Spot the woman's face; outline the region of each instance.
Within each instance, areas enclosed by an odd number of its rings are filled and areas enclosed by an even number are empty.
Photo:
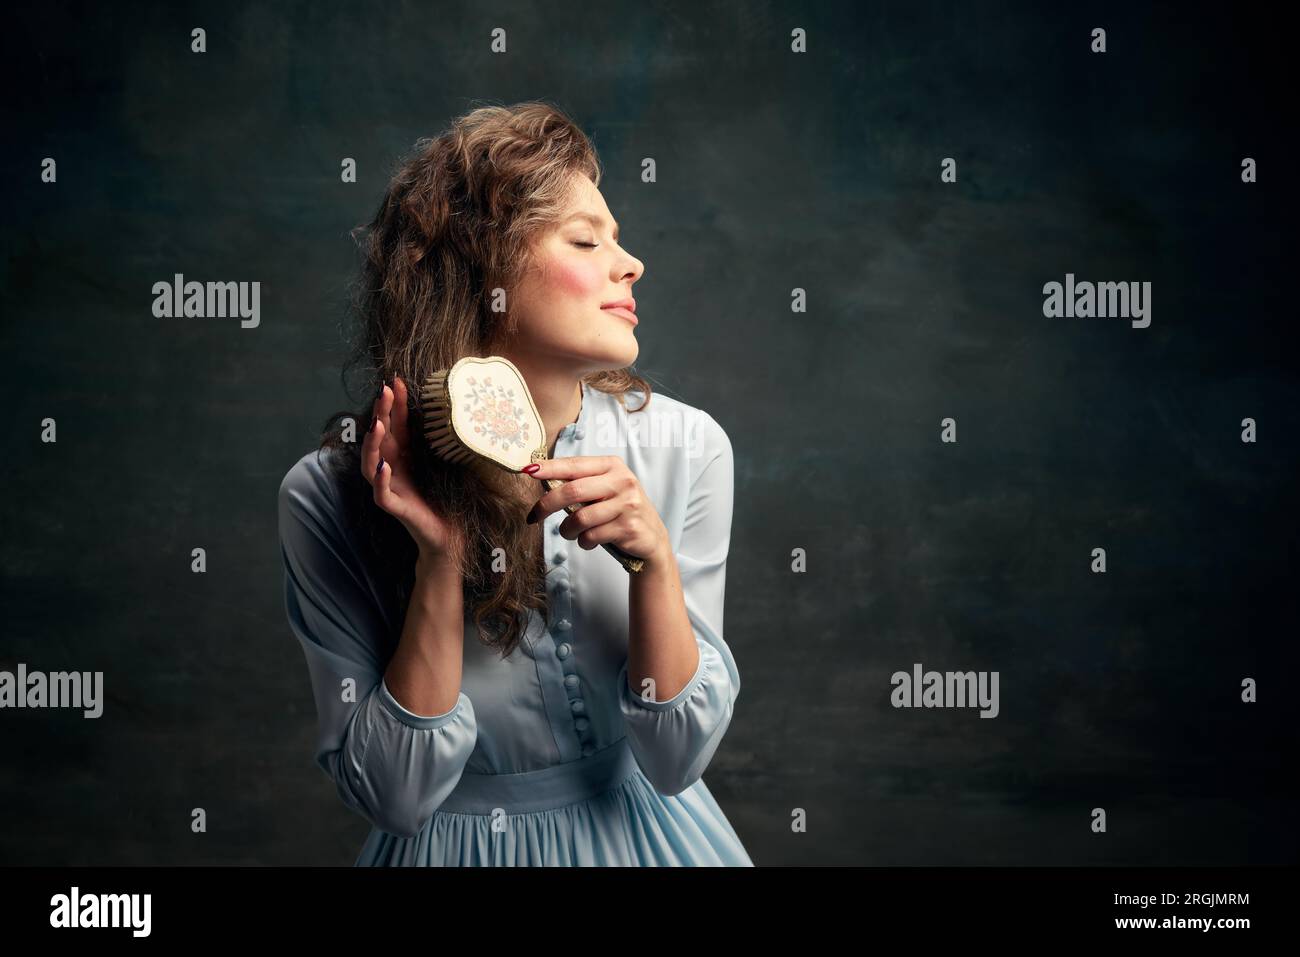
[[[548,364],[562,366],[574,375],[626,367],[635,362],[640,348],[634,336],[635,322],[614,305],[623,301],[628,313],[634,308],[632,287],[645,270],[643,264],[618,244],[618,229],[599,189],[585,176],[574,173],[571,203],[559,223],[538,237],[532,269],[520,280],[509,308],[517,322],[517,332],[510,344],[510,353]]]

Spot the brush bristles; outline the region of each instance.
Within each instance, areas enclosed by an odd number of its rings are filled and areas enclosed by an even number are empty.
[[[449,463],[462,464],[471,462],[477,454],[465,446],[456,434],[451,422],[451,408],[446,391],[447,372],[428,375],[420,391],[421,405],[425,439],[432,451]]]

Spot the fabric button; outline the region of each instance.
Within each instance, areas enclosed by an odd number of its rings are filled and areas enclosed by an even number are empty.
[[[593,754],[595,749],[592,745],[588,744],[583,746],[581,753],[585,757],[589,756]]]
[[[586,431],[580,428],[574,431],[573,436],[576,440],[582,440]]]
[[[579,684],[579,677],[575,674],[570,674],[565,676],[564,683],[568,689],[576,689]]]
[[[576,698],[570,701],[571,712],[575,714],[583,714],[585,711],[585,701],[581,698]]]
[[[571,651],[571,647],[569,643],[565,642],[557,646],[556,651],[557,657],[562,660],[567,658]]]
[[[570,620],[562,618],[556,622],[555,628],[561,631],[568,631],[571,627]]]
[[[562,593],[567,592],[568,588],[568,582],[561,580],[557,582],[556,587],[558,591]]]
[[[562,564],[565,560],[565,554],[561,551],[556,551],[553,555],[553,562],[556,564]]]
[[[589,724],[587,718],[580,718],[575,721],[575,728],[579,731],[585,731]]]

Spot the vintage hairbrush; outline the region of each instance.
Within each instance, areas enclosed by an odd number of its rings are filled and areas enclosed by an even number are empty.
[[[520,371],[505,357],[463,357],[448,370],[440,370],[427,376],[420,390],[420,405],[425,437],[431,450],[449,463],[474,466],[488,461],[506,470],[520,474],[527,465],[549,459],[544,425]],[[630,572],[640,572],[645,560],[629,554],[611,542],[602,545]],[[565,480],[541,478],[547,492],[561,486]],[[571,514],[581,508],[583,503],[574,503],[564,507]]]

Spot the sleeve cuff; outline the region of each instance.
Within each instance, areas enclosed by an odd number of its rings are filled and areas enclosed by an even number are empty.
[[[634,693],[628,683],[628,667],[626,661],[620,670],[619,679],[620,685],[625,695],[642,708],[653,711],[667,711],[678,707],[700,686],[707,670],[708,653],[712,646],[708,646],[697,638],[697,645],[699,653],[699,660],[695,674],[679,692],[670,699],[663,701],[648,699],[638,693]]]
[[[397,701],[388,688],[385,680],[381,678],[379,693],[381,701],[390,714],[401,722],[417,729],[425,730],[438,728],[447,724],[456,716],[462,704],[463,692],[458,697],[457,703],[445,713],[433,716],[422,716],[408,710]]]

